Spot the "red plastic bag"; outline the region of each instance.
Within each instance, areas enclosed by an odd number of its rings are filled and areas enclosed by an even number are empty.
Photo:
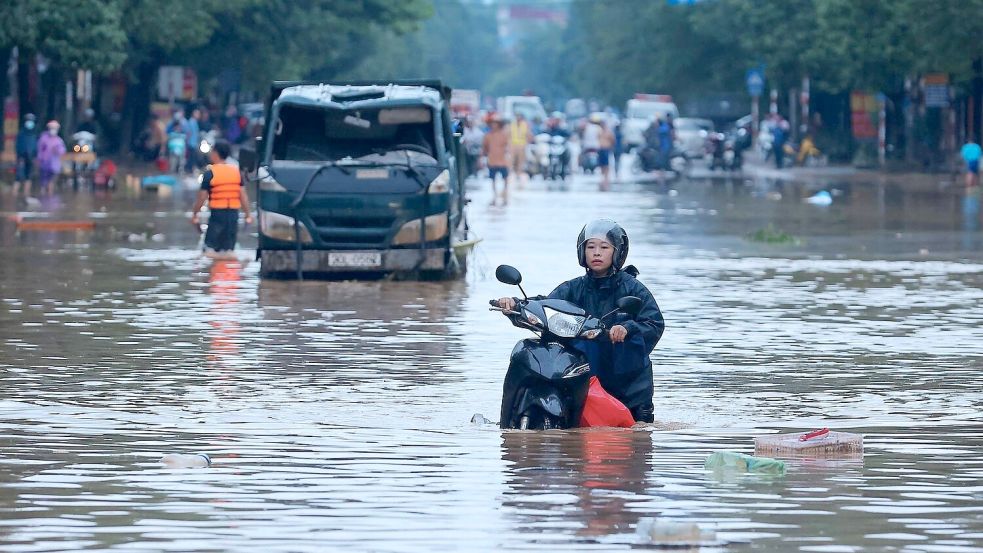
[[[596,376],[591,376],[589,382],[589,389],[580,421],[580,427],[630,427],[634,425],[635,421],[630,411],[624,404],[604,390]]]

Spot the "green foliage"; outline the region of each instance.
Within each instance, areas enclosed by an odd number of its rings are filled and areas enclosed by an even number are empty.
[[[241,68],[248,81],[265,88],[273,78],[299,78],[318,71],[332,70],[355,63],[367,49],[365,45],[378,37],[382,29],[404,32],[412,31],[417,21],[430,16],[430,5],[424,0],[357,0],[313,0],[302,2],[290,0],[169,0],[165,2],[151,2],[144,0],[5,0],[0,6],[0,47],[19,46],[24,52],[40,52],[58,65],[107,72],[143,63],[195,65],[206,73],[228,67]]]
[[[971,60],[983,56],[983,42],[975,39],[983,35],[983,0],[716,0],[675,7],[663,1],[627,0],[599,0],[591,2],[575,2],[571,10],[571,28],[584,44],[569,46],[581,55],[572,73],[577,75],[578,91],[592,91],[610,99],[623,99],[635,91],[663,91],[684,96],[688,91],[742,90],[745,70],[764,65],[769,87],[786,88],[798,86],[803,76],[810,76],[815,86],[835,93],[860,88],[898,92],[904,77],[920,72],[939,71],[954,73],[957,81],[971,78]]]
[[[0,44],[19,47],[28,52],[40,52],[53,61],[66,67],[75,67],[91,69],[98,71],[109,71],[120,66],[126,58],[126,36],[121,29],[121,13],[117,3],[95,0],[7,0],[0,8]]]
[[[385,30],[379,33],[369,48],[369,54],[352,68],[339,74],[339,78],[350,79],[439,78],[456,88],[477,88],[484,89],[489,76],[497,72],[502,65],[499,56],[494,55],[498,47],[494,14],[491,8],[484,6],[467,7],[455,1],[442,1],[431,17],[413,32],[407,33],[402,29]]]

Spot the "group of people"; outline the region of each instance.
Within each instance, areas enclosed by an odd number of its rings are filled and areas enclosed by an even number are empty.
[[[19,194],[22,188],[25,196],[30,197],[32,182],[36,169],[41,190],[50,192],[54,187],[61,172],[62,158],[67,151],[65,141],[59,136],[60,124],[57,120],[50,120],[45,126],[44,132],[39,134],[36,124],[36,116],[29,113],[24,116],[23,122],[15,140],[16,161],[14,193]]]
[[[202,139],[207,137],[209,144],[209,149],[216,138],[221,137],[231,144],[241,143],[250,133],[248,118],[239,114],[235,106],[229,105],[221,117],[213,118],[211,110],[201,107],[192,107],[186,116],[184,109],[176,109],[169,120],[154,113],[150,114],[145,128],[137,137],[133,145],[134,152],[139,159],[149,162],[157,162],[161,169],[177,173],[190,173],[204,166],[208,153],[200,150]]]
[[[492,182],[493,197],[492,205],[500,199],[504,205],[508,200],[508,185],[515,180],[521,185],[529,179],[527,148],[533,143],[535,136],[542,133],[563,138],[578,143],[579,155],[573,156],[568,152],[564,158],[566,163],[575,158],[582,167],[592,171],[596,167],[602,175],[601,187],[610,184],[612,164],[616,175],[620,146],[619,126],[596,113],[584,121],[579,128],[569,129],[561,113],[554,113],[544,121],[529,121],[522,113],[516,113],[513,120],[509,121],[494,113],[490,113],[484,120],[485,128],[470,117],[464,117],[462,125],[462,140],[467,157],[465,161],[469,175],[477,174],[483,163]],[[499,181],[503,185],[499,193]],[[592,156],[590,162],[586,161],[588,156]]]

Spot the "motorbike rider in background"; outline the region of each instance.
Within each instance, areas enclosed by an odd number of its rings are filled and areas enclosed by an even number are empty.
[[[654,422],[653,395],[654,391],[652,367],[649,355],[663,334],[665,327],[664,319],[656,301],[646,286],[636,279],[637,271],[633,266],[623,267],[630,247],[627,232],[615,221],[608,219],[596,219],[583,227],[577,239],[577,252],[579,264],[586,269],[586,274],[561,284],[549,294],[548,298],[565,300],[580,306],[591,316],[599,318],[616,309],[617,300],[626,296],[635,296],[642,300],[643,306],[635,318],[619,312],[607,320],[614,320],[608,333],[609,339],[581,340],[578,345],[588,358],[592,375],[597,376],[604,388],[628,408],[637,422]],[[498,299],[499,306],[507,310],[514,310],[518,300],[510,296]]]

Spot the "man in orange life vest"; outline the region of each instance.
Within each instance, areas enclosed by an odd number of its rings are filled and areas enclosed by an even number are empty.
[[[237,238],[238,222],[238,214],[240,210],[246,215],[245,221],[248,225],[253,221],[249,207],[249,201],[246,190],[242,183],[241,173],[238,166],[225,162],[231,151],[229,143],[223,140],[218,140],[209,154],[210,165],[203,173],[200,178],[201,187],[192,210],[191,224],[198,226],[199,222],[199,212],[207,200],[209,204],[210,213],[208,226],[204,242],[206,251],[225,252],[234,250]]]

